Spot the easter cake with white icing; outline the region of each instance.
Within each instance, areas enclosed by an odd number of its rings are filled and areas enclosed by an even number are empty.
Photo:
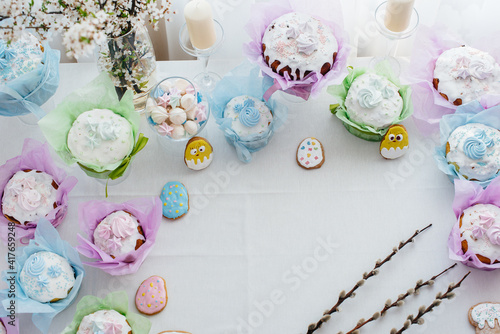
[[[283,76],[287,73],[292,80],[302,80],[309,74],[313,72],[318,72],[324,75],[330,71],[334,64],[338,51],[338,43],[330,27],[319,20],[307,14],[295,12],[292,12],[281,16],[274,20],[267,28],[263,36],[262,41],[263,56],[268,66],[275,72]]]
[[[474,100],[478,100],[482,95],[489,94],[500,94],[500,66],[491,55],[486,52],[467,46],[463,46],[444,51],[438,58],[435,65],[433,83],[434,88],[447,100],[456,106],[464,104]]]
[[[44,172],[33,170],[23,170],[15,173],[8,182],[3,190],[2,203],[2,211],[5,217],[10,221],[24,225],[28,223],[34,223],[39,219],[44,217],[57,206],[56,197],[58,186],[57,182],[48,174]]]
[[[29,256],[22,269],[20,275],[20,283],[24,291],[28,297],[41,303],[54,302],[66,298],[76,282],[75,273],[69,262],[66,259],[55,253],[47,251],[40,251]]]
[[[487,181],[497,176],[500,171],[500,134],[499,130],[480,123],[471,123],[456,128],[449,137],[446,146],[446,158],[449,164],[454,165],[457,172],[466,179],[474,181]]]
[[[125,316],[118,312],[114,310],[110,309],[111,310],[100,310],[90,314],[84,316],[77,330],[76,334],[102,333],[119,334],[132,334],[132,329]]]
[[[272,111],[268,108],[264,102],[254,97],[246,95],[235,97],[228,102],[224,111],[224,118],[232,119],[231,127],[240,137],[244,137],[265,132],[271,124],[273,120],[273,116]]]
[[[388,127],[399,119],[403,108],[403,100],[399,92],[399,87],[383,76],[373,73],[365,73],[356,78],[349,89],[348,93],[345,100],[345,105],[349,119],[353,122],[362,125],[370,127],[376,130],[380,130]]]
[[[0,85],[4,84],[34,70],[42,63],[43,55],[43,48],[42,46],[36,37],[29,33],[23,33],[19,39],[9,45],[0,39]]]

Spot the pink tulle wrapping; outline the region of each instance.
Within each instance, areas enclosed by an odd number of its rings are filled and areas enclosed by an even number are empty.
[[[498,48],[489,37],[489,42],[485,40],[475,41],[472,43],[466,43],[463,39],[449,31],[443,26],[437,25],[432,27],[421,26],[418,32],[415,40],[411,57],[410,66],[407,76],[407,80],[412,84],[414,111],[413,117],[417,126],[422,133],[428,135],[439,131],[439,121],[443,115],[454,113],[457,107],[445,99],[434,89],[433,84],[435,63],[440,55],[445,51],[449,49],[466,45],[477,48],[488,53],[494,57],[498,63],[500,59],[500,53]],[[483,106],[487,108],[497,105],[500,101],[500,96],[496,95],[483,95],[480,101]]]
[[[459,225],[459,218],[464,210],[473,205],[478,204],[492,204],[500,207],[500,178],[495,178],[485,190],[478,183],[462,180],[455,180],[455,196],[453,204],[453,208],[457,221],[452,229],[448,239],[449,255],[450,259],[460,262],[470,267],[488,271],[500,268],[500,263],[492,264],[486,264],[482,262],[472,253],[468,250],[465,254],[462,249]]]
[[[48,143],[43,144],[33,139],[27,138],[24,142],[21,155],[8,160],[4,165],[0,166],[0,187],[3,196],[3,190],[8,182],[16,172],[29,169],[41,171],[46,173],[52,176],[59,186],[56,193],[56,199],[57,207],[49,212],[45,218],[50,221],[55,228],[60,224],[67,214],[68,198],[69,193],[77,183],[77,179],[72,176],[67,177],[66,172],[62,169],[56,166],[50,155]],[[36,227],[36,223],[29,223],[25,225],[16,224],[16,239],[22,243],[27,244],[26,239],[32,239],[34,235]],[[0,206],[0,235],[3,241],[7,243],[8,237],[9,222],[5,217]]]
[[[136,273],[152,249],[155,243],[156,237],[162,218],[162,203],[158,197],[150,197],[134,199],[123,203],[114,203],[102,201],[91,201],[80,204],[78,212],[80,229],[85,233],[86,238],[78,234],[77,238],[80,244],[76,248],[82,255],[98,261],[84,262],[84,264],[101,269],[106,272],[112,275],[122,275]],[[125,255],[117,257],[114,259],[97,247],[94,243],[93,233],[98,224],[107,216],[111,213],[122,210],[130,213],[137,218],[143,231],[146,241],[135,251]]]
[[[243,52],[251,62],[258,64],[264,74],[269,76],[274,79],[274,84],[265,95],[266,100],[277,90],[283,90],[290,94],[298,96],[306,100],[312,95],[314,97],[318,96],[324,87],[333,84],[339,84],[347,74],[347,60],[350,52],[349,37],[343,28],[342,11],[339,0],[317,0],[312,4],[302,0],[274,0],[276,1],[255,4],[252,9],[252,19],[245,27],[252,41],[243,45]],[[303,80],[291,80],[286,72],[284,77],[274,72],[267,64],[264,59],[262,49],[262,38],[266,29],[274,19],[291,12],[302,12],[310,15],[320,20],[332,29],[334,35],[337,40],[339,48],[335,62],[332,69],[324,76],[319,72],[314,72],[305,77]],[[325,18],[326,13],[328,18]]]

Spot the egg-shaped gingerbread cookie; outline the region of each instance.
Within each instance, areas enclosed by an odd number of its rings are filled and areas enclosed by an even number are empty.
[[[389,127],[388,131],[384,136],[380,144],[380,153],[385,159],[390,160],[396,159],[401,157],[408,151],[409,147],[409,142],[408,133],[406,129],[403,125],[397,124]]]
[[[185,215],[189,210],[189,196],[186,187],[181,183],[176,181],[166,183],[162,189],[160,196],[160,200],[161,200],[163,204],[162,208],[164,218],[175,220]]]
[[[323,147],[320,141],[313,137],[308,137],[303,140],[298,147],[296,155],[296,160],[299,166],[305,169],[316,169],[320,168],[323,164],[325,160],[325,156]]]
[[[142,282],[137,291],[135,299],[135,303],[138,311],[146,315],[153,315],[158,313],[162,311],[165,307],[167,303],[168,299],[166,284],[165,280],[159,276],[151,276]]]
[[[205,138],[199,137],[192,137],[188,142],[186,146],[184,155],[185,163],[187,167],[193,170],[201,170],[207,168],[211,164],[213,156],[213,148],[209,142]]]

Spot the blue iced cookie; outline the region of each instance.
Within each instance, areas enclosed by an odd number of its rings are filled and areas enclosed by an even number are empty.
[[[169,219],[177,219],[185,215],[189,210],[189,199],[187,190],[183,184],[179,182],[167,182],[164,186],[161,193],[160,198],[163,204],[163,216]]]

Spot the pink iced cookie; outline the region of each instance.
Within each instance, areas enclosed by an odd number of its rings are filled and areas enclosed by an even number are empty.
[[[147,279],[143,281],[137,291],[135,301],[138,311],[146,315],[153,315],[158,313],[162,311],[165,307],[167,303],[168,299],[166,284],[165,280],[161,277],[157,276],[152,276]]]

